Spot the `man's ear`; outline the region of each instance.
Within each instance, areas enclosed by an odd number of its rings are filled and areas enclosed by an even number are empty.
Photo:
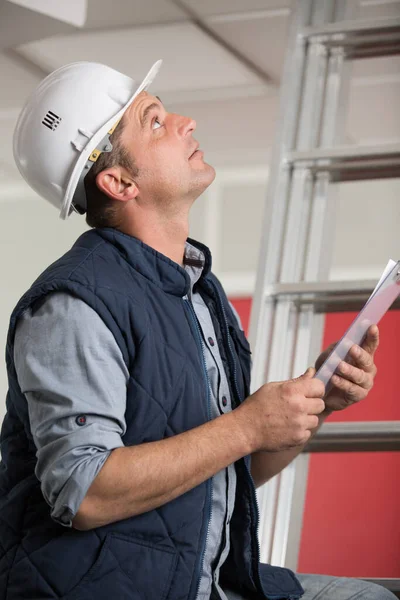
[[[120,167],[116,166],[105,169],[96,176],[96,182],[97,186],[104,194],[113,199],[125,202],[134,198],[139,194],[139,189],[135,183]]]

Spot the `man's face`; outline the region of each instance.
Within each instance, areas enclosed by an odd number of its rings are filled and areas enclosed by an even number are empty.
[[[135,180],[140,196],[154,202],[160,202],[178,207],[182,204],[182,200],[188,200],[190,204],[211,184],[215,177],[215,169],[203,161],[203,151],[196,151],[200,144],[192,137],[197,124],[190,118],[167,112],[160,100],[146,92],[141,92],[124,115],[125,125],[122,135],[121,141],[131,154],[139,173]]]

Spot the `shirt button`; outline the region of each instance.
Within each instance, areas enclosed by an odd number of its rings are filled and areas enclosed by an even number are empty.
[[[211,346],[214,346],[215,344],[214,339],[212,337],[208,337],[208,341]]]
[[[226,396],[223,396],[222,399],[222,403],[224,407],[227,406],[227,400]]]
[[[77,425],[82,426],[84,426],[86,423],[86,416],[84,415],[78,415],[80,416],[76,417],[76,421]]]

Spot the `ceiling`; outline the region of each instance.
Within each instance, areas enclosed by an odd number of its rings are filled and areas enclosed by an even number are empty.
[[[12,157],[12,134],[17,116],[31,90],[50,71],[68,62],[79,60],[91,60],[108,64],[134,78],[141,78],[156,59],[163,58],[164,64],[154,86],[155,91],[170,109],[194,116],[198,124],[197,137],[211,159],[218,164],[261,163],[267,160],[276,124],[280,82],[285,54],[291,5],[289,0],[154,0],[29,0],[0,0],[0,122],[4,140],[0,147],[0,188],[10,190],[21,185]],[[347,123],[346,139],[353,144],[400,141],[400,57],[385,59],[360,61],[354,65]],[[357,18],[400,17],[400,0],[348,0],[347,7]]]

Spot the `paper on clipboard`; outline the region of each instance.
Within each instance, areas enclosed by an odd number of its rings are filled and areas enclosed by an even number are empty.
[[[382,274],[369,299],[371,299],[381,284],[387,276],[392,270],[396,264],[395,260],[390,259],[387,264]]]
[[[326,386],[326,392],[330,387],[330,379],[335,372],[340,362],[345,359],[351,347],[355,344],[360,345],[369,327],[373,324],[377,324],[400,294],[400,261],[389,260],[377,285],[366,303],[349,328],[321,366],[315,375],[315,377],[321,380]]]

